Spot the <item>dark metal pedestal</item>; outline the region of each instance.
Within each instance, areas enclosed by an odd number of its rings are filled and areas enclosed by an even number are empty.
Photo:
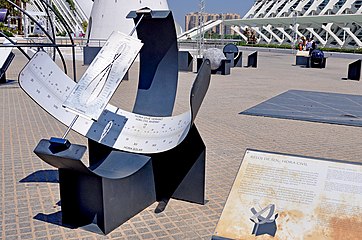
[[[178,54],[178,61],[179,71],[183,71],[192,72],[193,60],[193,58],[189,51],[179,51]]]
[[[83,47],[83,64],[86,65],[90,65],[91,63],[94,59],[101,49],[100,45],[99,47],[84,46],[86,47]]]
[[[224,52],[225,57],[231,61],[231,68],[236,67],[242,67],[242,52],[240,52],[238,48],[235,44],[229,43],[230,44],[226,44],[223,49],[223,54]]]
[[[109,152],[101,149],[95,150],[103,153],[93,157],[93,164],[88,168],[81,162],[81,158],[86,150],[85,146],[77,145],[73,144],[69,149],[58,152],[52,151],[52,146],[48,140],[41,140],[34,151],[42,160],[59,169],[60,197],[61,197],[62,219],[62,224],[72,227],[81,227],[90,231],[102,234],[107,234],[129,219],[155,202],[156,199],[152,163],[150,157],[113,150]],[[101,145],[96,147],[105,147]],[[95,146],[90,145],[90,148]]]
[[[195,203],[204,204],[205,200],[205,160],[206,148],[197,130],[196,126],[193,126],[185,140],[177,147],[169,151],[152,155],[152,161],[154,169],[156,192],[157,200],[160,201],[164,199],[168,199],[173,198]]]
[[[296,56],[296,65],[298,66],[302,66],[309,67],[310,60],[310,56]]]
[[[347,79],[354,80],[355,80],[359,81],[361,76],[361,70],[362,60],[358,60],[354,62],[350,64],[349,63],[348,70],[348,75]]]
[[[80,227],[90,231],[102,234],[107,234],[152,204],[156,201],[167,201],[171,198],[202,204],[205,202],[205,156],[206,148],[195,126],[193,126],[185,140],[177,147],[167,152],[148,155],[141,155],[119,151],[89,140],[90,167],[86,167],[81,160],[86,150],[85,146],[72,144],[68,149],[59,151],[47,140],[41,140],[34,151],[42,160],[59,169],[59,179],[62,214],[62,224],[72,227]]]
[[[6,72],[8,68],[13,60],[15,56],[15,55],[12,51],[7,58],[3,65],[0,69],[0,84],[2,83],[6,83],[7,81],[6,76]]]
[[[223,59],[221,62],[221,63],[220,67],[214,70],[211,70],[211,74],[228,75],[230,75],[231,61],[230,59]],[[197,70],[199,73],[199,70],[204,60],[204,58],[198,58],[197,61]]]
[[[248,55],[248,59],[247,66],[245,67],[250,67],[257,68],[258,52],[256,51]]]

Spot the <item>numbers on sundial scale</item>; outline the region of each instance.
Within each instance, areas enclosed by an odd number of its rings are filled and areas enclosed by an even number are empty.
[[[21,81],[25,88],[29,91],[34,93],[37,101],[47,105],[57,111],[60,109],[63,101],[62,99],[64,95],[68,94],[72,88],[66,84],[62,83],[61,75],[66,75],[62,72],[57,72],[53,65],[45,63],[48,61],[42,61],[42,58],[47,58],[46,53],[38,53],[34,58],[34,62],[25,70],[29,72],[27,74],[21,73]]]

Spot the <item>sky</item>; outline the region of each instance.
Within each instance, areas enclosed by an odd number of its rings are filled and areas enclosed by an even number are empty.
[[[210,13],[236,13],[241,15],[242,18],[246,13],[251,7],[256,0],[205,0],[205,12]],[[175,18],[178,23],[184,28],[185,23],[184,22],[184,17],[187,13],[191,12],[195,12],[199,11],[199,0],[168,0],[169,7],[172,11]]]

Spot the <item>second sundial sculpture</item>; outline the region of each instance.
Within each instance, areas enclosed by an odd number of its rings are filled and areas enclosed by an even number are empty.
[[[166,203],[171,198],[204,204],[205,174],[205,146],[194,124],[194,120],[209,86],[211,71],[209,61],[205,60],[193,84],[190,95],[190,110],[177,116],[172,116],[176,96],[178,76],[178,48],[173,18],[171,11],[154,11],[144,9],[130,13],[128,17],[133,18],[136,24],[138,39],[121,33],[113,33],[78,83],[73,82],[68,76],[64,74],[45,52],[36,53],[19,75],[19,82],[22,89],[46,111],[69,128],[63,138],[42,139],[34,151],[42,160],[59,169],[60,194],[63,224],[74,227],[82,227],[91,231],[107,234],[129,219],[155,202]],[[139,82],[135,105],[132,112],[128,112],[108,103],[114,92],[139,52],[140,56],[140,65]],[[65,138],[70,128],[88,138],[89,166],[85,165],[81,160],[88,147],[69,143]]]

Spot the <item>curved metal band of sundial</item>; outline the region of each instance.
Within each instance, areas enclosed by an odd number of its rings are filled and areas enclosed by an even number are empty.
[[[178,53],[176,35],[169,29],[174,27],[172,15],[169,11],[162,11],[152,18],[166,17],[166,23],[156,27],[157,22],[152,19],[141,23],[137,30],[139,38],[144,44],[140,54],[140,75],[138,91],[133,113],[125,111],[110,104],[106,105],[105,109],[97,121],[87,119],[81,117],[77,119],[72,129],[92,140],[115,149],[136,153],[155,153],[167,151],[177,146],[185,138],[191,127],[208,88],[210,79],[210,69],[208,60],[204,64],[197,76],[191,91],[190,100],[190,111],[176,116],[171,116],[176,95],[178,67]],[[46,111],[66,126],[70,126],[73,120],[77,114],[69,111],[62,107],[68,96],[76,85],[52,60],[45,52],[38,52],[23,69],[19,75],[19,84],[26,93]],[[153,36],[163,36],[157,40],[163,42],[155,44]],[[135,17],[135,22],[139,16],[134,12],[129,15]],[[152,25],[152,36],[150,31]]]

